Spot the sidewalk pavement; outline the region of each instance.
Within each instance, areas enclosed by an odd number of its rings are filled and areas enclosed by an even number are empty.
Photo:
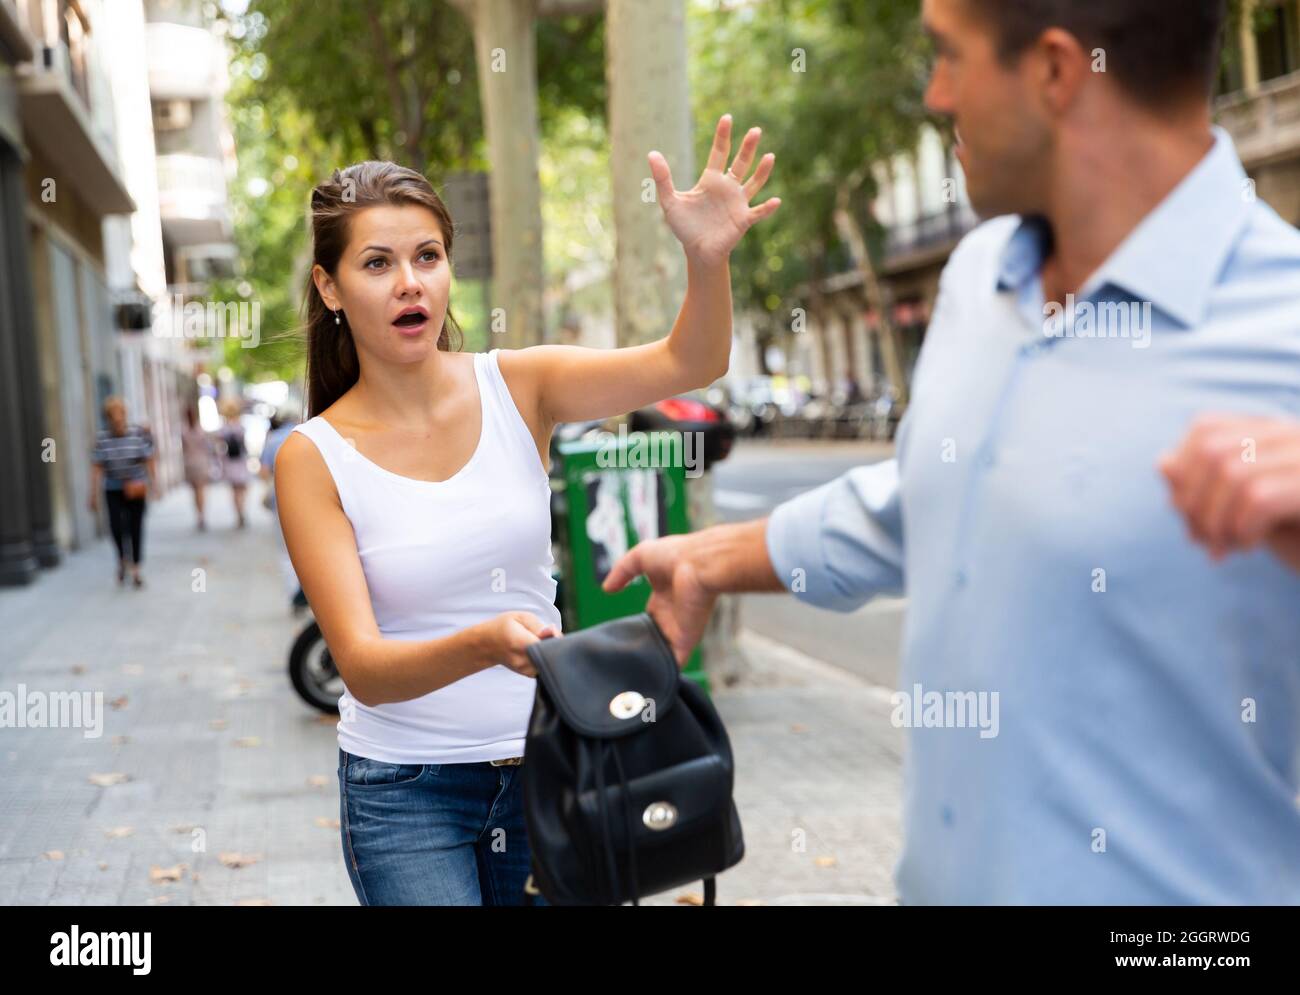
[[[356,905],[339,845],[335,718],[317,714],[296,697],[285,672],[288,648],[305,619],[291,617],[278,570],[272,520],[249,492],[249,528],[237,532],[227,491],[211,488],[208,533],[195,533],[188,492],[176,491],[151,506],[146,517],[144,591],[117,587],[112,543],[105,537],[25,588],[0,589],[0,630],[7,634],[0,693],[86,691],[103,693],[103,735],[81,728],[0,728],[0,904],[76,905]],[[746,839],[746,859],[719,878],[719,904],[888,904],[894,900],[890,874],[899,846],[901,732],[889,723],[888,691],[747,631],[739,644],[749,663],[739,684],[715,688],[715,700],[728,728],[737,765],[735,796]],[[655,897],[647,904],[673,904],[699,892],[698,886]]]

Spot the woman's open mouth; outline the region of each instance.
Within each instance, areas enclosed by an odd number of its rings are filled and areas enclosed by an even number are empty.
[[[428,324],[428,314],[421,309],[415,308],[403,312],[391,323],[403,335],[413,336],[421,333]]]

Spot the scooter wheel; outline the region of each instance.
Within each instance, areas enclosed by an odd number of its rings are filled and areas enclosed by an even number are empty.
[[[318,624],[312,620],[296,638],[289,657],[289,676],[295,690],[306,703],[327,714],[338,714],[338,700],[344,690],[342,679],[335,665]]]

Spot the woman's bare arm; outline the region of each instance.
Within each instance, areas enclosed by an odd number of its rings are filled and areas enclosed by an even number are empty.
[[[521,673],[533,674],[525,650],[545,629],[540,620],[523,612],[511,612],[443,638],[420,641],[384,639],[375,620],[353,530],[340,504],[336,488],[321,455],[310,440],[297,433],[289,437],[278,451],[275,466],[278,514],[291,561],[350,695],[366,706],[415,699],[500,662]]]
[[[548,344],[517,350],[503,350],[499,355],[503,375],[534,402],[538,420],[545,425],[605,418],[623,413],[690,390],[706,387],[724,375],[728,369],[732,329],[732,307],[729,266],[726,262],[710,265],[688,262],[687,292],[670,336],[644,345],[613,349]]]

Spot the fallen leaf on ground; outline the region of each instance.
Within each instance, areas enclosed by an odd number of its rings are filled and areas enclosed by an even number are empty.
[[[242,854],[234,852],[227,852],[219,854],[218,860],[225,866],[229,868],[236,869],[251,865],[258,862],[262,859],[260,854]]]
[[[105,836],[111,839],[128,837],[134,834],[134,828],[127,826],[119,826],[105,830]]]
[[[60,860],[64,859],[64,852],[59,850],[51,850],[43,853],[43,858],[50,860]]]
[[[128,774],[120,772],[114,772],[110,773],[94,773],[89,776],[88,781],[99,786],[109,786],[126,782],[130,779]]]
[[[162,883],[179,881],[183,875],[186,864],[178,864],[171,867],[165,868],[156,865],[152,865],[150,869],[150,879],[152,883]]]

